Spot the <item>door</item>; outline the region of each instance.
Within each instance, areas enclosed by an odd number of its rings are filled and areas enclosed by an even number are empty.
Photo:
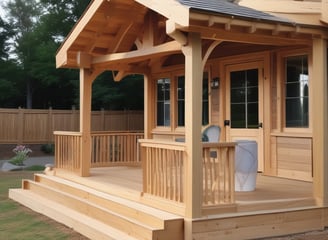
[[[227,141],[248,140],[256,140],[258,147],[258,171],[263,171],[263,126],[263,67],[263,62],[251,62],[253,63],[230,65],[226,67],[226,113],[225,128]]]

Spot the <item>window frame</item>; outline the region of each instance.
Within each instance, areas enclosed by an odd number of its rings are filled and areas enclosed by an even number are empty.
[[[278,106],[277,111],[278,119],[278,123],[277,127],[283,132],[288,133],[312,133],[312,116],[313,118],[312,111],[312,86],[311,88],[312,82],[312,55],[310,49],[294,49],[296,50],[282,51],[277,54],[277,70],[278,74],[277,85],[277,96]],[[286,65],[286,58],[291,57],[304,56],[305,54],[308,58],[308,76],[309,80],[308,87],[308,127],[287,127],[286,124],[286,76],[287,72]]]
[[[154,103],[155,101],[154,108],[154,127],[153,131],[158,132],[169,132],[167,131],[178,133],[184,133],[185,129],[185,126],[179,126],[178,123],[178,77],[185,77],[185,71],[173,71],[175,72],[165,73],[153,76],[155,92],[154,97]],[[170,79],[170,125],[166,126],[161,126],[157,125],[158,112],[157,105],[158,98],[157,87],[157,82],[161,79]],[[207,79],[208,93],[210,94],[211,89],[210,88],[210,71],[204,68],[204,74],[207,73]],[[211,118],[211,105],[210,96],[208,96],[207,102],[208,108],[208,122],[210,122]],[[202,99],[202,105],[203,103],[203,97]],[[209,125],[208,124],[202,126]]]

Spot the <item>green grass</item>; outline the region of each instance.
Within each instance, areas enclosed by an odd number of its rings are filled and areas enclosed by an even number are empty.
[[[25,171],[3,172],[0,171],[0,240],[50,240],[54,239],[63,240],[85,240],[86,238],[66,227],[44,216],[34,212],[27,208],[22,206],[8,198],[8,188],[20,188],[22,179],[33,179],[33,171]]]

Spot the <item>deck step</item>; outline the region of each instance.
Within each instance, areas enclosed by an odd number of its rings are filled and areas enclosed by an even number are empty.
[[[183,233],[183,219],[175,215],[159,210],[128,200],[95,190],[79,184],[53,176],[35,174],[35,181],[27,180],[23,180],[23,190],[19,193],[22,195],[29,193],[42,197],[42,201],[45,197],[50,201],[67,209],[67,208],[89,218],[91,218],[107,226],[117,229],[118,232],[123,232],[128,236],[134,237],[136,239],[168,239],[168,236],[178,236],[174,239],[182,239]],[[33,209],[35,206],[29,206],[31,201],[21,202],[21,198],[15,199],[16,195],[11,193],[14,190],[10,190],[10,196],[15,200]],[[60,207],[58,212],[64,209]],[[37,198],[35,201],[41,200]],[[124,238],[116,238],[119,239],[126,239]]]
[[[13,199],[21,204],[30,208],[34,211],[42,214],[73,229],[74,230],[91,239],[97,239],[116,240],[120,239],[131,240],[137,240],[139,239],[130,236],[125,233],[103,223],[78,212],[39,195],[30,191],[22,189],[10,189],[9,193],[9,197]]]

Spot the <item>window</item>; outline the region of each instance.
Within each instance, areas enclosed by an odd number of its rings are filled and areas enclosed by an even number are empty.
[[[162,78],[164,79],[159,79],[157,82],[157,125],[160,126],[170,126],[170,79],[166,78]]]
[[[170,126],[171,122],[175,122],[178,127],[185,127],[185,76],[178,76],[174,85],[169,78],[162,78],[157,80],[157,126]],[[203,90],[202,105],[203,109],[202,118],[202,124],[206,126],[209,122],[209,105],[208,86],[209,88],[208,79],[208,73],[204,73],[203,84]],[[170,108],[171,100],[176,99],[176,114],[173,115],[175,119],[171,121],[170,116],[170,111],[175,108]],[[170,91],[171,87],[171,83],[173,85],[172,87],[174,92]],[[176,98],[173,98],[171,94],[176,94]]]
[[[231,125],[232,128],[258,128],[259,121],[258,104],[259,106],[258,97],[258,69],[248,69],[250,70],[234,71],[230,73],[230,81],[231,89],[230,91]]]
[[[177,124],[179,127],[185,125],[185,86],[185,77],[183,76],[179,76],[177,80],[178,81],[177,86],[177,119]]]
[[[293,128],[304,128],[309,126],[309,87],[308,64],[308,59],[306,55],[300,56],[293,56],[285,58],[285,123],[286,127]]]

